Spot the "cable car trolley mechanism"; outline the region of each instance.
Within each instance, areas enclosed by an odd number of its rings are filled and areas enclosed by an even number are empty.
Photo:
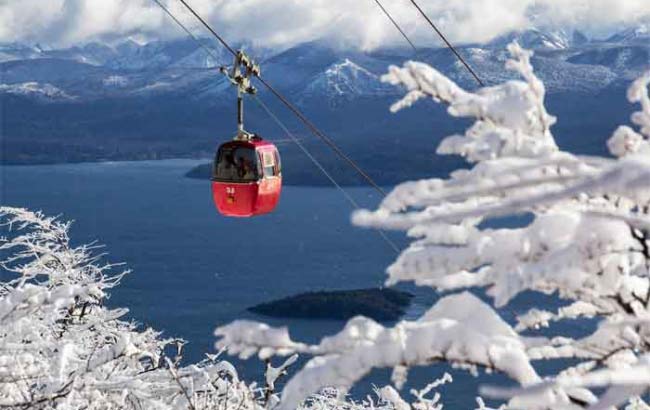
[[[256,134],[247,132],[243,124],[243,94],[256,94],[256,89],[251,84],[251,77],[259,75],[260,69],[243,51],[237,51],[232,68],[221,67],[221,70],[237,88],[237,133],[233,140],[220,145],[215,155],[212,170],[211,186],[213,198],[218,212],[225,216],[236,217],[249,217],[268,213],[274,210],[279,200],[282,186],[281,165],[279,153],[275,145]]]

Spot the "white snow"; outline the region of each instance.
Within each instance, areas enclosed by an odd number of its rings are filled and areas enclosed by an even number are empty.
[[[314,95],[321,96],[325,96],[330,99],[351,98],[362,95],[369,96],[374,96],[388,93],[390,89],[383,85],[378,76],[347,58],[345,58],[341,61],[333,64],[312,79],[301,93],[301,99]]]
[[[488,306],[470,293],[461,293],[443,298],[419,319],[415,321],[403,321],[393,328],[386,328],[370,319],[359,317],[352,319],[340,333],[323,339],[319,345],[307,345],[292,341],[284,328],[276,329],[246,321],[238,321],[217,329],[216,334],[221,337],[216,346],[245,358],[256,352],[263,358],[273,355],[285,355],[297,353],[318,354],[287,383],[281,397],[280,409],[293,409],[308,396],[317,392],[325,386],[333,386],[345,391],[374,368],[385,367],[411,366],[429,363],[433,360],[443,360],[472,367],[480,365],[502,371],[524,384],[536,383],[539,378],[527,359],[524,345],[515,331]]]
[[[41,98],[51,100],[69,100],[75,98],[69,95],[64,91],[48,83],[28,82],[23,83],[9,84],[0,84],[0,92],[4,92],[19,95],[35,96]]]
[[[217,329],[217,346],[240,356],[308,354],[315,356],[286,384],[278,409],[293,409],[303,400],[328,385],[346,390],[376,367],[393,368],[393,382],[399,390],[412,366],[442,361],[476,372],[479,366],[505,373],[522,387],[506,391],[495,387],[483,391],[490,396],[507,399],[508,408],[525,409],[574,408],[577,401],[599,409],[625,402],[643,403],[637,397],[650,388],[646,355],[650,353],[650,170],[647,145],[650,137],[650,72],[634,82],[627,93],[631,103],[639,103],[642,109],[632,115],[632,124],[615,132],[607,145],[619,159],[582,158],[558,149],[551,130],[556,119],[545,110],[546,89],[531,67],[531,53],[513,43],[508,48],[511,57],[504,66],[522,78],[469,92],[427,64],[410,61],[399,67],[390,67],[382,81],[405,88],[406,94],[390,108],[396,112],[424,99],[448,105],[449,114],[475,120],[463,134],[449,136],[440,143],[437,153],[462,155],[474,166],[453,172],[446,178],[406,182],[395,187],[375,210],[354,211],[352,222],[366,228],[404,230],[413,241],[387,270],[387,285],[408,282],[452,293],[439,300],[419,320],[402,320],[390,328],[363,317],[352,318],[340,333],[323,338],[319,344],[309,345],[291,340],[287,329],[275,329],[252,322],[237,322]],[[570,303],[554,313],[542,306],[529,306],[518,315],[516,328],[511,328],[494,308],[462,289],[482,287],[498,309],[526,290],[552,294]],[[597,330],[583,337],[530,338],[518,336],[521,331],[586,316],[598,321]],[[543,381],[534,369],[538,361],[567,357],[577,360]],[[490,228],[481,224],[492,217],[531,214],[532,222],[513,228]],[[393,387],[380,390],[385,400],[404,410],[410,406]],[[591,388],[608,387],[608,391],[599,398]]]
[[[112,75],[103,79],[102,82],[105,86],[119,88],[127,86],[129,82],[128,78],[125,77],[120,75]]]
[[[447,104],[449,114],[475,121],[464,133],[443,139],[437,153],[464,156],[472,166],[443,177],[406,182],[395,187],[375,210],[356,210],[351,219],[358,226],[403,231],[412,241],[387,269],[387,284],[410,282],[446,293],[416,320],[402,320],[388,327],[360,315],[350,320],[341,331],[312,344],[292,340],[287,327],[275,328],[255,321],[241,320],[216,328],[216,348],[243,358],[289,356],[278,368],[267,362],[266,388],[242,382],[231,365],[212,356],[197,364],[183,367],[165,351],[181,341],[161,339],[159,333],[122,320],[125,309],[108,309],[102,301],[126,272],[111,274],[113,265],[99,265],[89,246],[71,247],[67,234],[69,225],[22,209],[0,207],[0,222],[14,233],[0,241],[3,268],[12,275],[0,286],[0,325],[12,332],[0,332],[0,407],[27,408],[41,402],[59,409],[186,408],[260,410],[264,408],[330,410],[441,410],[442,400],[435,388],[449,381],[445,376],[412,393],[413,403],[399,395],[411,367],[439,361],[478,374],[479,368],[503,373],[519,385],[513,388],[483,387],[482,394],[505,401],[503,408],[527,410],[625,407],[636,410],[649,408],[641,398],[650,388],[650,72],[631,83],[627,99],[640,108],[631,115],[631,124],[619,126],[607,143],[614,158],[585,158],[559,150],[551,130],[556,120],[545,109],[546,89],[531,67],[531,53],[513,43],[505,67],[521,78],[470,92],[431,67],[418,61],[390,68],[383,81],[406,88],[406,95],[393,105],[394,112],[422,100]],[[375,368],[392,368],[392,385],[378,388],[378,402],[368,399],[359,404],[341,399],[347,390]],[[527,290],[549,294],[568,302],[556,311],[529,303],[519,310],[514,327],[501,317],[500,308]],[[531,337],[520,333],[585,316],[596,322],[596,329],[582,336]],[[338,93],[372,76],[348,59],[327,71]],[[64,92],[45,84],[25,83],[1,88],[6,92],[58,95]],[[531,215],[531,221],[511,228],[483,224],[496,216],[506,216]],[[281,393],[274,390],[299,353],[312,358],[288,380]],[[536,369],[541,361],[570,358],[557,372],[541,378]],[[482,300],[467,288],[481,288],[488,300]],[[486,409],[483,399],[477,398],[479,408]]]

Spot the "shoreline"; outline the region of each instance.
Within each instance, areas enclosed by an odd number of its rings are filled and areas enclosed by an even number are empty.
[[[176,157],[168,157],[170,158],[146,159],[108,159],[88,160],[72,161],[50,162],[31,162],[21,163],[0,161],[0,166],[12,167],[31,166],[60,166],[67,165],[90,164],[128,163],[158,162],[165,161],[175,161],[179,160],[196,161],[211,161],[211,158]]]
[[[203,159],[178,157],[176,158],[132,160],[81,161],[77,162],[38,163],[26,164],[12,164],[0,163],[0,169],[10,169],[48,167],[85,166],[91,166],[95,165],[100,166],[139,164],[144,165],[148,163],[159,165],[164,163],[179,162],[186,162],[187,168],[180,176],[184,179],[199,181],[209,181],[209,178],[197,176],[188,175],[196,168],[210,163],[211,159]],[[283,182],[283,186],[288,187],[323,188],[337,188],[328,181],[321,183],[319,181],[304,183],[299,183],[287,181],[286,178]],[[360,184],[339,183],[340,186],[347,189],[368,188],[369,186],[362,183]],[[381,187],[387,190],[392,190],[396,184],[380,184]],[[0,179],[4,178],[4,172],[0,172]]]

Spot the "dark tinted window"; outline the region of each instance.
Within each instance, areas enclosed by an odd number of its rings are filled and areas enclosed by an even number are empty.
[[[248,182],[257,180],[260,173],[257,153],[254,149],[246,147],[229,146],[220,148],[217,154],[213,169],[213,178],[217,180],[237,182]]]

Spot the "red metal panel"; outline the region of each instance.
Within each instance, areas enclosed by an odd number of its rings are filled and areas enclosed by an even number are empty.
[[[256,206],[258,194],[258,182],[242,183],[235,183],[212,181],[212,189],[213,199],[218,210],[222,214],[226,216],[243,217],[247,217],[255,215]]]
[[[282,185],[282,181],[281,177],[273,177],[271,178],[265,178],[260,181],[255,215],[257,215],[273,211],[278,204],[281,192]]]

